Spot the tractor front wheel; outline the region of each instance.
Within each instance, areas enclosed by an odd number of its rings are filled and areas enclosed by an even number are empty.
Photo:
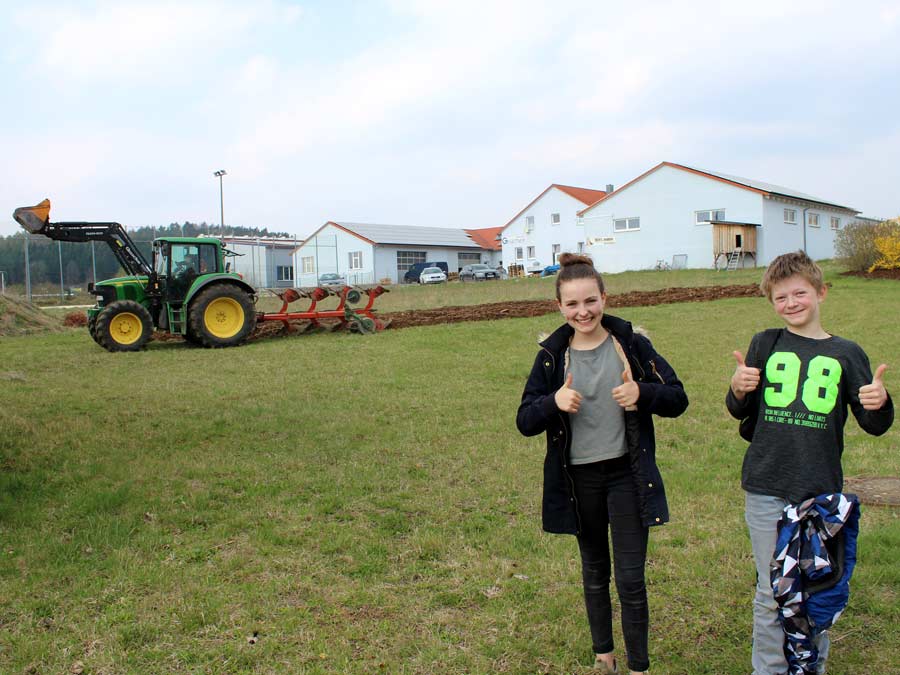
[[[256,314],[252,296],[246,291],[238,286],[225,284],[217,284],[203,289],[191,303],[188,318],[188,332],[192,338],[196,338],[196,342],[207,348],[229,347],[239,345],[247,339],[256,326]]]
[[[151,315],[147,309],[138,302],[127,300],[113,302],[102,310],[97,316],[92,335],[97,343],[110,352],[135,351],[141,350],[152,337],[153,328]]]

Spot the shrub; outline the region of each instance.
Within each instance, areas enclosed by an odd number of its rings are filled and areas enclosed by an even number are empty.
[[[851,223],[838,232],[835,239],[835,250],[836,258],[851,271],[867,271],[875,265],[880,256],[875,240],[887,238],[900,241],[900,218],[873,224],[867,223]]]
[[[900,227],[898,231],[886,236],[882,236],[876,237],[874,241],[876,250],[879,256],[875,263],[869,268],[869,272],[879,269],[900,269]]]

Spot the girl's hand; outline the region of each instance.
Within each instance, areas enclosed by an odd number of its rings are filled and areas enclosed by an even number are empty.
[[[622,375],[623,379],[623,384],[612,389],[612,397],[622,408],[628,408],[635,405],[639,399],[640,393],[639,387],[633,380],[630,370],[625,370]]]
[[[743,400],[747,393],[756,390],[760,382],[760,369],[746,366],[743,355],[740,351],[734,351],[733,354],[737,362],[737,367],[731,379],[731,389],[735,396],[739,400]]]
[[[880,364],[876,370],[872,383],[860,387],[859,392],[859,400],[865,410],[880,410],[887,400],[887,393],[883,383],[883,373],[887,368],[886,364]]]
[[[571,388],[573,377],[569,372],[563,385],[554,395],[555,402],[559,410],[572,414],[577,413],[580,407],[582,396],[579,392]]]

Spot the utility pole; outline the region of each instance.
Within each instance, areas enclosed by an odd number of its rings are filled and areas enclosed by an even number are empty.
[[[223,177],[228,173],[223,169],[214,172],[214,176],[219,178],[220,186],[220,235],[224,237],[224,212],[223,189]]]
[[[25,270],[25,293],[26,301],[30,303],[32,299],[30,272],[29,253],[28,241],[29,243],[29,235],[26,233],[24,237]]]

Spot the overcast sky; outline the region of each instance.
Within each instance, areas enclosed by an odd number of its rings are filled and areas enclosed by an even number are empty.
[[[338,0],[74,0],[56,2],[0,0],[0,236],[17,231],[10,212],[48,197],[53,201],[52,220],[115,220],[131,226],[220,220],[217,169],[224,169],[224,222],[307,235],[327,220],[474,228],[503,225],[552,182],[601,189],[608,183],[620,185],[665,160],[779,184],[881,217],[900,215],[900,3],[895,1],[613,2],[600,1]]]

